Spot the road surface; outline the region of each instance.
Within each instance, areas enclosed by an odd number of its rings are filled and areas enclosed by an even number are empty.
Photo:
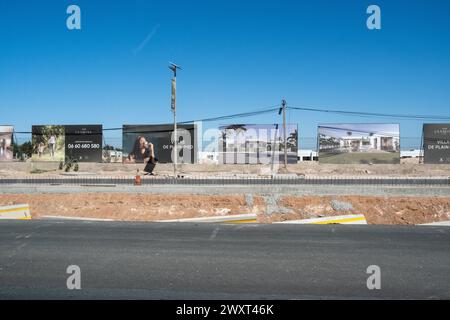
[[[450,298],[450,227],[365,226],[259,225],[234,225],[113,222],[55,221],[0,221],[0,299],[32,298],[43,299],[65,298],[78,299],[128,299],[316,299],[348,298],[353,299]],[[378,265],[381,271],[381,290],[368,290],[366,282],[369,276],[366,272],[369,265]],[[67,290],[68,265],[78,265],[81,271],[81,290]]]

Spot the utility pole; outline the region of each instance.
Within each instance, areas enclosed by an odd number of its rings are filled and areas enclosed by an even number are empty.
[[[173,113],[174,125],[174,141],[173,150],[174,154],[173,163],[174,176],[176,179],[177,175],[177,170],[178,148],[178,139],[177,132],[176,111],[176,79],[177,69],[183,70],[179,67],[179,66],[169,61],[170,65],[169,67],[173,72],[172,84],[171,91],[171,109]]]
[[[283,119],[283,132],[284,150],[284,168],[287,169],[287,146],[286,127],[286,100],[282,98],[282,102],[281,107],[279,111],[279,114],[282,113]]]

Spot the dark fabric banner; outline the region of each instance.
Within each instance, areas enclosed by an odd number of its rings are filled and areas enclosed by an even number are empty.
[[[65,125],[65,156],[78,162],[102,162],[102,125]]]
[[[450,164],[450,124],[423,124],[423,137],[424,159],[424,163],[429,164]]]
[[[32,142],[33,148],[32,161],[56,161],[75,160],[78,162],[102,162],[102,125],[36,125],[32,127]]]

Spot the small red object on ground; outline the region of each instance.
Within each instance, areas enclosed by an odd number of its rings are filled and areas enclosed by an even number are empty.
[[[137,173],[135,177],[135,184],[136,186],[141,185],[141,176],[139,174],[139,170],[137,170]]]

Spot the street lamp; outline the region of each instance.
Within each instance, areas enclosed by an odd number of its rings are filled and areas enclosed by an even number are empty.
[[[173,72],[172,84],[171,93],[171,109],[173,113],[174,121],[174,146],[173,144],[174,152],[173,163],[174,177],[178,176],[177,175],[177,169],[178,147],[177,127],[176,116],[176,79],[177,69],[183,70],[179,66],[174,63],[170,62],[169,61],[170,65],[169,67]]]

